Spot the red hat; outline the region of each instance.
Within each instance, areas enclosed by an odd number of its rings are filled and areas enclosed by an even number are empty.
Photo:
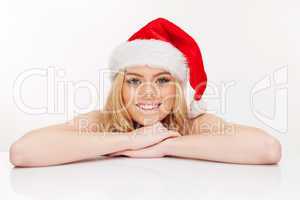
[[[200,100],[206,88],[207,78],[206,73],[204,69],[203,62],[200,50],[197,44],[193,38],[175,24],[163,18],[157,18],[147,24],[129,38],[126,42],[121,44],[114,49],[109,61],[109,67],[114,71],[134,65],[146,64],[158,67],[167,70],[183,83],[183,87],[187,100],[189,112],[188,113],[190,118],[193,118],[205,112],[205,106],[204,102]]]

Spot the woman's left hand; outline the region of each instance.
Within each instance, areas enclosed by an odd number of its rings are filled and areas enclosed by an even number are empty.
[[[142,149],[134,150],[127,150],[108,154],[106,155],[110,157],[119,156],[125,156],[133,158],[160,158],[166,156],[165,152],[167,142],[170,142],[167,140],[172,140],[172,138],[169,138],[159,143]]]

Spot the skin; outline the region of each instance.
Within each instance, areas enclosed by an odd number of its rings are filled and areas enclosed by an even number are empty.
[[[123,99],[132,119],[145,126],[128,133],[119,133],[111,134],[103,132],[97,132],[93,125],[98,123],[99,118],[101,117],[98,111],[94,111],[80,115],[67,122],[30,131],[11,145],[10,150],[10,160],[12,164],[18,167],[31,167],[57,165],[94,158],[101,155],[110,157],[121,156],[125,156],[133,158],[156,158],[168,156],[173,157],[205,160],[228,163],[245,164],[275,164],[279,162],[281,158],[281,146],[278,140],[263,130],[258,128],[235,123],[230,123],[213,114],[207,113],[191,120],[191,135],[183,136],[176,132],[167,130],[160,122],[171,110],[174,106],[175,85],[171,83],[175,80],[169,73],[156,75],[165,71],[147,66],[133,66],[127,69],[126,81],[135,78],[135,81],[125,82],[122,92]],[[151,112],[142,112],[137,109],[136,103],[148,101],[149,102],[153,101],[162,103],[158,110]],[[80,125],[83,119],[87,123],[84,128]],[[137,73],[141,76],[135,75],[129,75],[129,72]],[[169,81],[162,81],[162,77],[169,78]]]
[[[136,150],[130,150],[118,152],[108,155],[111,156],[124,156],[140,158],[148,158],[169,156],[207,160],[222,162],[246,164],[275,164],[279,162],[281,158],[281,146],[278,140],[267,133],[263,130],[258,128],[235,123],[229,123],[215,115],[208,113],[192,120],[192,124],[191,129],[192,135],[167,139],[158,144],[147,148]],[[163,72],[165,70],[151,68],[147,65],[128,68],[128,73],[138,73],[140,76],[128,76],[128,78],[135,78],[140,86],[144,84],[146,80],[155,82],[158,78],[155,75]],[[167,97],[173,97],[175,94],[175,85],[168,82],[162,86],[148,91],[153,93],[158,90],[158,95],[150,100],[160,101]],[[147,114],[136,111],[134,101],[128,109],[133,119],[145,125],[144,121],[149,115],[153,124],[156,120],[160,120],[168,113],[156,113],[157,118]],[[130,86],[125,85],[123,92],[125,102],[129,104],[129,100],[137,96],[147,96],[146,92],[142,89],[137,92],[136,87],[130,93]],[[172,105],[174,105],[174,98],[167,98],[164,104],[167,112],[170,112]],[[171,75],[168,78],[173,81],[175,79],[170,79]],[[141,101],[145,100],[142,97]],[[154,83],[154,86],[158,85]]]
[[[194,120],[192,127],[192,135],[170,138],[150,147],[136,150],[129,150],[117,152],[109,155],[110,156],[124,156],[136,158],[155,158],[167,156],[173,157],[197,159],[227,163],[246,164],[277,164],[281,158],[281,146],[278,140],[263,130],[258,128],[239,124],[226,122],[218,116],[211,114],[205,114]],[[203,124],[206,126],[215,128],[203,128]]]
[[[156,68],[152,68],[146,65],[147,66],[136,66],[127,68],[125,76],[125,81],[122,92],[123,99],[128,111],[132,118],[134,120],[140,124],[146,126],[150,125],[162,120],[164,118],[169,114],[174,106],[176,90],[174,83],[174,79],[172,75],[168,72],[162,69]],[[161,103],[158,110],[152,111],[148,111],[140,110],[136,105],[139,103],[151,103],[153,102],[157,102]]]

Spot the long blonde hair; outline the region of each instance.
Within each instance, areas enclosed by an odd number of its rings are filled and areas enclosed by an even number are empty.
[[[137,124],[133,121],[128,112],[124,103],[122,96],[122,89],[125,79],[125,75],[123,71],[121,71],[116,74],[110,92],[107,98],[106,103],[103,110],[101,111],[104,115],[103,123],[102,127],[102,131],[111,132],[128,132],[133,130],[137,128]],[[187,116],[187,106],[183,92],[180,86],[180,82],[176,78],[175,80],[176,91],[175,98],[175,104],[172,110],[161,122],[164,126],[170,130],[178,131],[181,135],[188,135],[189,133],[190,121]],[[176,108],[176,111],[173,109]]]

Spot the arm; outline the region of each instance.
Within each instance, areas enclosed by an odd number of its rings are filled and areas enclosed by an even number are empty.
[[[84,133],[74,129],[65,123],[63,124],[54,125],[31,131],[11,145],[10,150],[10,160],[13,165],[27,167],[55,165],[92,158],[115,151],[129,149],[129,144],[128,137],[124,134],[113,134],[94,132]]]
[[[258,131],[256,136],[253,136],[253,132],[255,134],[251,128],[240,128],[243,129],[243,136],[225,136],[195,135],[185,136],[178,138],[170,139],[166,142],[165,151],[164,155],[169,156],[182,157],[200,159],[213,161],[233,163],[248,164],[274,164],[280,161],[280,146],[276,140],[270,138],[266,138],[262,132],[260,134]],[[264,141],[255,141],[256,139],[258,140],[262,139]]]
[[[143,148],[159,142],[167,138],[176,136],[178,135],[173,133],[159,134],[152,134],[152,131],[156,131],[156,133],[160,133],[159,124],[147,127],[136,129],[134,132],[122,133],[97,132],[94,125],[99,122],[99,117],[96,112],[91,112],[89,113],[80,115],[69,122],[49,126],[31,131],[11,145],[10,150],[10,160],[13,165],[26,167],[54,165],[72,162],[81,160],[94,158],[94,157],[111,153],[123,150]],[[80,125],[83,120],[84,126]]]
[[[158,157],[167,156],[189,158],[207,160],[221,162],[247,164],[273,164],[279,162],[281,155],[281,145],[275,138],[258,128],[232,123],[228,123],[215,115],[211,114],[204,114],[193,121],[191,129],[191,135],[167,139],[154,146],[140,150],[122,152],[114,155],[121,155],[119,154],[135,157]]]

